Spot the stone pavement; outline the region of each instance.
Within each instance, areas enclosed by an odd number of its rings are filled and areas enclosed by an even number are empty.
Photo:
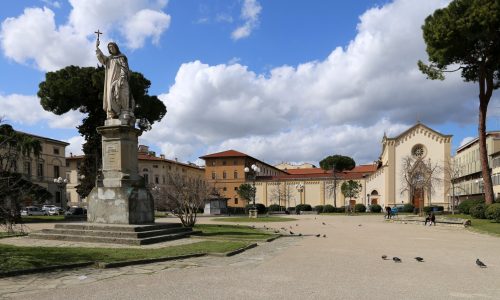
[[[284,226],[307,236],[292,238],[282,238],[270,243],[266,243],[233,257],[202,257],[176,261],[106,270],[84,269],[0,279],[0,293],[5,298],[30,299],[65,299],[77,296],[81,299],[301,299],[500,299],[500,238],[451,227],[428,227],[410,224],[385,223],[381,216],[310,216],[297,216],[297,222],[258,224],[278,228]],[[380,258],[382,254],[401,257],[402,264]],[[475,264],[476,257],[485,262],[489,267],[481,270]],[[426,261],[420,264],[414,260],[415,255],[423,257]],[[327,238],[317,238],[312,234],[326,234]],[[210,219],[202,219],[202,222],[215,222]]]

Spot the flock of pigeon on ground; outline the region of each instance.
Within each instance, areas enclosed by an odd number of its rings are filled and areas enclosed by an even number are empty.
[[[273,230],[275,234],[280,234],[282,230],[286,235],[287,231],[291,235],[295,235],[295,232],[292,231],[293,227],[294,226],[289,226],[289,229],[284,227],[282,227],[278,230],[279,229],[270,228],[265,225],[262,227],[266,230]],[[476,259],[476,265],[481,268],[485,268],[488,266],[479,259]],[[396,263],[402,263],[402,259],[398,257],[393,257],[392,260]],[[414,257],[414,259],[418,262],[425,262],[423,257]],[[383,255],[380,257],[384,260],[388,260],[388,256],[387,255]],[[321,235],[321,234],[317,234],[315,236],[320,239]],[[302,234],[298,232],[297,236],[302,236]],[[326,223],[322,221],[322,225],[326,225]],[[323,234],[323,238],[326,238],[326,234]],[[358,227],[362,227],[362,224],[359,224]],[[296,224],[295,226],[297,227],[300,225]],[[255,228],[255,225],[250,227]]]

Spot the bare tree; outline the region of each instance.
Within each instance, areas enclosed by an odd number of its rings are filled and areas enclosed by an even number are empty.
[[[203,208],[205,199],[207,199],[212,191],[202,180],[192,179],[182,176],[170,175],[167,186],[163,187],[159,187],[158,196],[160,202],[180,220],[184,227],[191,227],[195,225],[198,212]]]
[[[452,214],[454,214],[455,208],[455,201],[458,191],[465,191],[461,186],[457,184],[457,180],[464,175],[464,171],[463,167],[458,162],[452,159],[448,164],[444,164],[444,169],[443,167],[444,174],[446,179],[449,180],[450,186],[448,193],[449,195],[451,192],[451,202]]]
[[[430,204],[431,198],[435,191],[435,188],[441,184],[442,180],[439,176],[441,174],[442,168],[438,163],[432,163],[430,159],[426,159],[416,158],[412,156],[406,156],[402,158],[402,167],[400,176],[402,185],[401,186],[401,194],[408,192],[409,202],[411,203],[413,197],[417,191],[421,191],[424,193],[419,202],[419,210],[421,215],[423,213],[424,199],[425,195],[426,195]]]

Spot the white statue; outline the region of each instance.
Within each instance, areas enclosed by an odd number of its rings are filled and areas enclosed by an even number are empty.
[[[103,109],[106,111],[107,119],[114,119],[118,118],[124,121],[130,126],[134,126],[135,120],[133,112],[135,105],[133,97],[130,91],[129,84],[130,72],[126,56],[121,53],[117,44],[113,42],[108,43],[109,56],[104,55],[99,48],[100,43],[99,38],[100,31],[97,31],[96,51],[97,59],[105,66],[105,78],[103,98]]]

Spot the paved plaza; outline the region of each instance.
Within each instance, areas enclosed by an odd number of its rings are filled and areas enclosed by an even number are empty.
[[[86,268],[0,279],[0,298],[29,299],[65,299],[76,297],[80,299],[344,299],[500,299],[500,238],[473,232],[459,228],[386,223],[381,216],[309,216],[296,216],[300,220],[292,222],[259,224],[258,227],[268,226],[278,228],[292,226],[292,231],[303,234],[303,237],[285,237],[269,243],[262,243],[257,247],[232,257],[216,257],[210,256],[152,264],[111,269]],[[479,258],[489,266],[481,270],[475,264],[475,258]],[[423,257],[426,262],[419,263],[414,260],[415,255]],[[399,256],[403,263],[393,263],[392,256]],[[213,223],[213,219],[201,218],[202,223]],[[381,260],[384,253],[392,260]],[[326,238],[316,238],[316,234],[325,234]]]

